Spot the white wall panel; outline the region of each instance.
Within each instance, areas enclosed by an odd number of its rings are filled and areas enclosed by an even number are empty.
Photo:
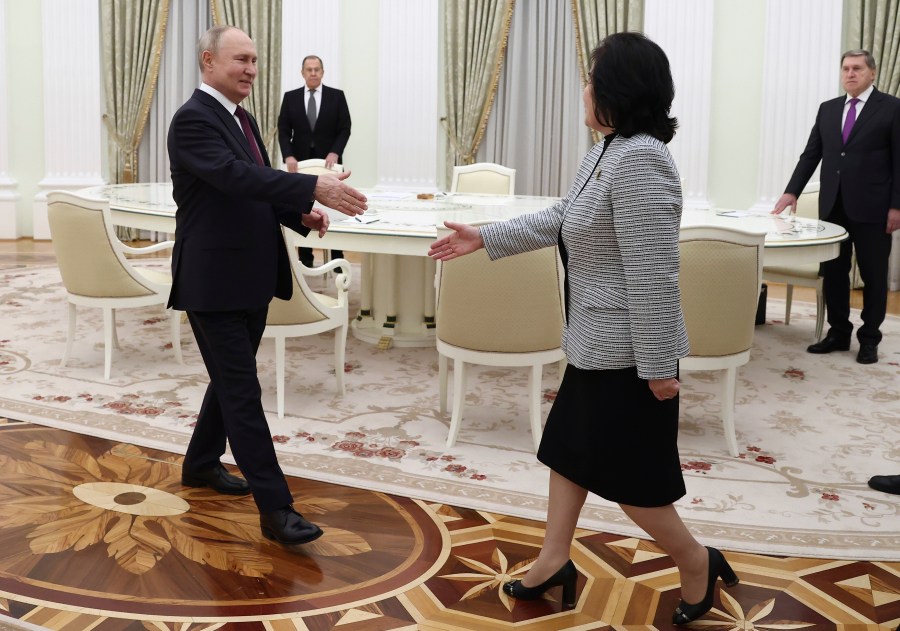
[[[437,139],[440,128],[437,112],[439,31],[438,26],[438,3],[418,0],[381,0],[379,7],[379,60],[377,185],[387,187],[432,190],[437,186]]]
[[[764,64],[758,197],[754,209],[771,209],[782,194],[810,133],[820,102],[841,95],[839,79],[842,29],[842,0],[767,0],[763,51],[765,56]],[[818,180],[815,173],[811,181]]]
[[[34,238],[47,240],[50,236],[46,215],[46,192],[55,189],[71,190],[102,184],[102,133],[101,72],[99,18],[99,3],[94,0],[42,0],[43,48],[45,175],[38,185],[40,190],[34,203]]]
[[[708,181],[710,146],[710,117],[712,94],[713,22],[714,0],[646,0],[644,11],[644,32],[664,49],[669,59],[676,89],[671,113],[679,119],[679,129],[669,146],[684,182],[684,207],[709,208]]]
[[[18,237],[17,214],[16,201],[19,197],[17,182],[9,175],[9,118],[7,106],[8,101],[7,96],[8,91],[7,78],[8,51],[6,45],[0,45],[0,239],[14,239]],[[6,43],[6,0],[0,0],[0,43]]]

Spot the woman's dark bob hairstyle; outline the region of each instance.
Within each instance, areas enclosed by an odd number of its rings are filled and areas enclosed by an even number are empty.
[[[674,96],[674,85],[667,56],[659,46],[641,33],[623,32],[607,36],[592,52],[590,78],[595,114],[600,123],[613,129],[626,138],[638,133],[646,133],[665,143],[672,139],[678,124],[676,118],[670,117],[669,113]]]

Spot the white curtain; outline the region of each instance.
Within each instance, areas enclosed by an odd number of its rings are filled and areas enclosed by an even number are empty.
[[[138,182],[171,182],[166,142],[169,124],[174,114],[200,84],[200,73],[197,61],[197,44],[200,37],[211,25],[208,0],[171,0],[167,32],[160,62],[158,84],[151,106],[146,129],[139,148]],[[166,234],[142,231],[142,238],[165,240]]]
[[[151,107],[146,131],[139,148],[139,182],[167,182],[171,180],[166,145],[166,140],[169,124],[176,110],[188,99],[200,82],[200,74],[197,62],[197,41],[210,25],[208,0],[171,0],[168,29],[161,58],[158,85]]]
[[[581,160],[593,144],[584,122],[581,81],[570,0],[547,0],[543,2],[519,2],[515,4],[507,48],[507,55],[500,79],[494,107],[489,118],[484,138],[476,154],[477,161],[495,162],[516,169],[517,194],[562,196],[573,181]]]

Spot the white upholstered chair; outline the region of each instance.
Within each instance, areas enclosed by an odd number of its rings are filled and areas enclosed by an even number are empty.
[[[146,254],[172,249],[174,242],[168,241],[141,248],[128,247],[116,237],[107,200],[93,199],[69,192],[53,191],[48,194],[48,219],[54,251],[67,294],[68,310],[67,346],[60,365],[65,366],[71,354],[76,328],[76,306],[102,308],[104,324],[104,377],[107,381],[111,375],[112,350],[119,347],[116,325],[116,309],[158,305],[165,309],[172,283],[170,273],[133,266],[125,254]],[[170,331],[176,360],[182,364],[180,338],[180,312],[169,310]]]
[[[810,263],[791,266],[763,266],[763,277],[765,281],[784,283],[786,287],[785,324],[790,324],[793,289],[796,286],[813,288],[816,293],[816,306],[817,312],[815,334],[815,342],[821,338],[823,329],[825,312],[823,285],[823,279],[820,275],[820,263]],[[818,219],[818,207],[819,183],[815,182],[808,185],[798,199],[796,216],[805,218]]]
[[[456,193],[475,193],[513,195],[515,188],[515,169],[492,163],[476,163],[471,165],[454,166],[450,191]]]
[[[755,316],[761,281],[763,253],[765,235],[747,233],[732,229],[697,226],[682,228],[680,237],[681,269],[679,280],[683,308],[690,344],[690,354],[679,362],[682,370],[724,370],[722,406],[721,412],[725,436],[731,456],[738,456],[734,420],[737,368],[749,361],[755,326]]]
[[[294,233],[285,229],[285,239],[292,269],[293,293],[289,301],[274,298],[270,303],[263,337],[275,339],[277,416],[280,420],[284,416],[285,360],[286,338],[313,335],[334,329],[334,361],[337,391],[342,397],[344,393],[344,363],[348,325],[348,292],[351,281],[351,265],[344,259],[336,259],[322,266],[310,269],[304,266],[290,253],[296,250],[291,238]],[[313,292],[306,281],[307,277],[322,276],[338,267],[342,267],[343,272],[335,275],[336,297]]]
[[[438,264],[436,278],[436,346],[439,353],[440,411],[447,412],[448,359],[453,359],[454,393],[447,447],[452,447],[456,442],[464,410],[467,363],[494,366],[529,366],[529,413],[534,446],[538,448],[542,431],[541,414],[541,377],[544,364],[561,362],[565,355],[560,347],[564,313],[562,269],[555,246],[491,261],[483,249],[458,259]],[[439,238],[448,233],[444,228],[438,231]]]

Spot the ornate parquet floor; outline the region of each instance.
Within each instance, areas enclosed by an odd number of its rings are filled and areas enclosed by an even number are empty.
[[[209,489],[190,489],[180,485],[181,456],[5,419],[0,422],[0,627],[20,621],[52,630],[143,631],[306,631],[519,630],[536,631],[672,628],[669,619],[680,595],[673,563],[650,541],[579,530],[571,555],[580,573],[577,607],[563,611],[555,589],[547,599],[531,602],[509,600],[499,587],[511,577],[522,576],[538,551],[543,534],[541,523],[306,480],[289,480],[300,511],[324,527],[326,535],[315,543],[288,550],[261,537],[253,500],[219,495]],[[726,553],[742,581],[737,587],[718,591],[715,608],[695,629],[895,629],[900,621],[900,563],[867,563]]]

